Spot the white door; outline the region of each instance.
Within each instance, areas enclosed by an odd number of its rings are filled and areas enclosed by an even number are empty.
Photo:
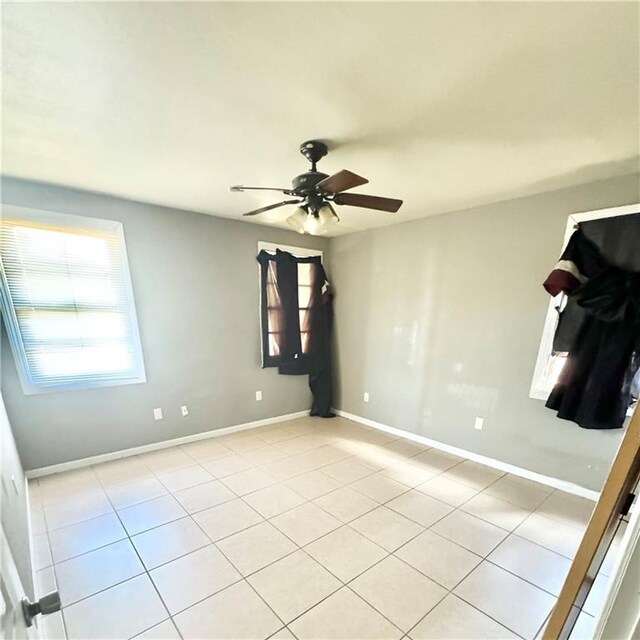
[[[38,638],[38,634],[36,626],[27,627],[22,608],[22,599],[26,596],[3,529],[0,526],[0,639],[5,640],[34,640]]]

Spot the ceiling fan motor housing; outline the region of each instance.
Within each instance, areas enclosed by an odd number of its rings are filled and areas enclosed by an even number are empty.
[[[295,195],[306,196],[311,193],[315,193],[316,185],[322,180],[328,177],[328,175],[317,171],[309,171],[294,178],[292,182],[292,191]]]

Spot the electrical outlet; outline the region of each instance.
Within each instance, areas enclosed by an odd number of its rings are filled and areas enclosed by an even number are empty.
[[[366,390],[363,394],[363,398],[364,402],[369,402],[369,392],[366,392]]]
[[[189,415],[189,410],[187,405],[182,405],[181,408],[181,414],[184,418],[185,417]]]
[[[154,408],[153,413],[154,419],[157,420],[162,420],[163,418],[163,413],[161,408]]]
[[[474,423],[474,429],[478,430],[482,430],[483,428],[484,419],[481,417],[476,417]]]
[[[257,390],[255,394],[256,401],[262,401],[262,392],[261,390]]]

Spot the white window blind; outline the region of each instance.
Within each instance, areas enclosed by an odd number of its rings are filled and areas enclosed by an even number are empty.
[[[122,227],[120,223],[77,216],[27,211],[15,217],[3,210],[4,218],[0,225],[0,248],[2,272],[2,306],[5,323],[25,393],[30,393],[144,382],[145,375]]]

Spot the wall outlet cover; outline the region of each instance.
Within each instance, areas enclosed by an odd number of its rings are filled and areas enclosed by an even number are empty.
[[[369,402],[369,392],[366,392],[366,390],[363,394],[363,398],[364,402]]]
[[[483,428],[484,418],[480,417],[476,417],[474,423],[474,429],[478,430],[482,430]]]
[[[187,405],[182,405],[181,408],[181,414],[184,418],[185,417],[189,415],[189,410]]]
[[[263,391],[259,390],[255,392],[256,401],[262,401],[262,392]]]
[[[153,413],[154,419],[157,420],[161,420],[163,419],[163,415],[162,408],[154,408]]]

